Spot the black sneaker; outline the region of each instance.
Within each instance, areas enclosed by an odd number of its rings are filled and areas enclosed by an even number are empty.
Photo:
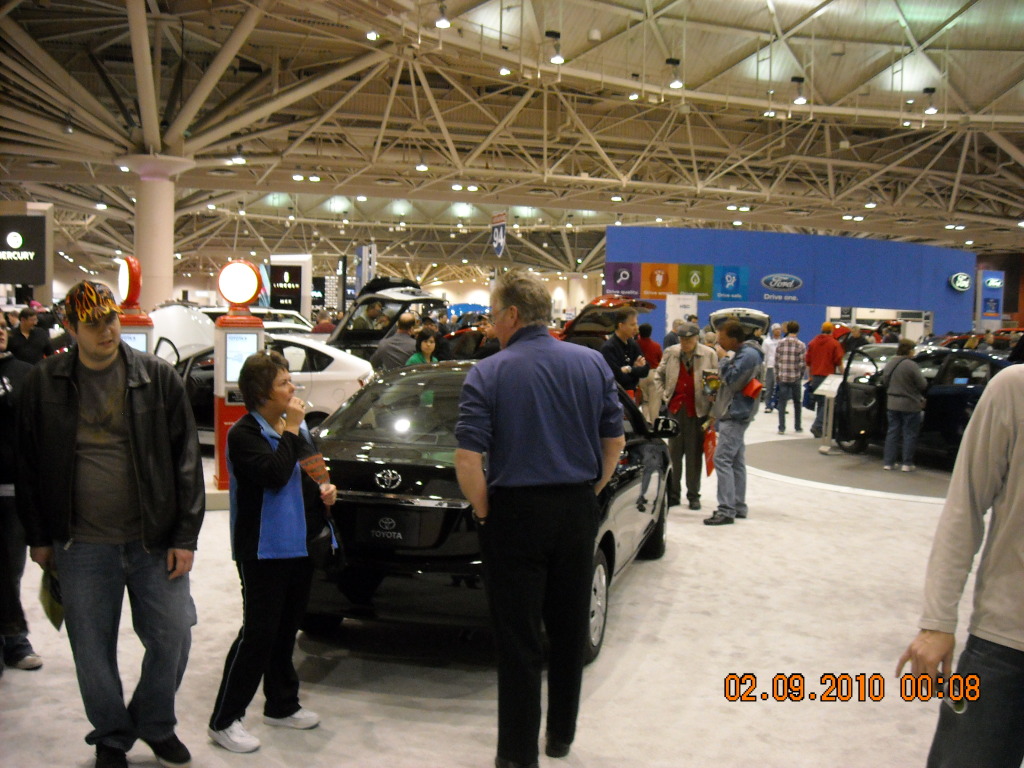
[[[96,753],[95,768],[127,768],[128,765],[125,751],[108,745],[98,744],[96,747]]]
[[[547,733],[545,743],[545,754],[550,757],[555,758],[559,758],[566,757],[569,753],[572,745],[568,742],[563,742],[553,738]]]
[[[688,500],[689,509],[693,510],[697,510],[701,509],[700,501],[696,499]]]
[[[703,524],[710,526],[716,526],[733,524],[735,520],[731,517],[717,512],[710,517],[703,520]]]
[[[166,768],[189,768],[191,764],[191,755],[186,746],[172,733],[169,737],[159,740],[142,739],[151,749],[160,764]]]

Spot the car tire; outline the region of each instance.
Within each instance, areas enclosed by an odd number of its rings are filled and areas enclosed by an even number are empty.
[[[667,523],[668,508],[666,491],[662,496],[658,518],[655,525],[637,553],[637,558],[645,560],[656,560],[662,558],[666,551]]]
[[[841,450],[848,453],[857,454],[865,452],[868,446],[868,439],[864,436],[859,436],[848,440],[838,439],[836,441]]]
[[[584,663],[588,664],[596,659],[602,648],[605,632],[608,609],[609,581],[609,572],[607,559],[603,551],[599,547],[595,553],[591,585],[590,607],[588,621],[588,632],[585,650]]]
[[[335,615],[320,613],[306,613],[299,626],[301,630],[307,634],[314,636],[320,636],[331,635],[337,632],[343,621],[343,617]]]

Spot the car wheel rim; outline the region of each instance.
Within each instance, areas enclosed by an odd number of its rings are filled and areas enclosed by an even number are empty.
[[[590,613],[590,640],[592,647],[600,644],[604,629],[607,606],[607,593],[608,589],[605,566],[599,563],[594,570],[591,594]]]

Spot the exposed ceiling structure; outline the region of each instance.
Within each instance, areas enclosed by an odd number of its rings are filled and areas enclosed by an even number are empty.
[[[468,0],[10,0],[0,3],[0,198],[54,203],[59,247],[96,270],[133,248],[133,175],[119,169],[123,155],[156,154],[189,158],[195,166],[177,176],[175,236],[180,272],[213,271],[230,257],[313,252],[317,273],[328,273],[358,245],[376,241],[384,271],[425,281],[473,278],[510,262],[547,270],[594,271],[603,264],[607,226],[741,227],[756,230],[843,235],[953,246],[993,255],[1024,252],[1024,8],[1019,0]],[[500,260],[489,245],[491,215],[508,211],[508,247]]]

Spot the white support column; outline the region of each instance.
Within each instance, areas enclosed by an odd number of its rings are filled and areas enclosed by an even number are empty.
[[[567,273],[567,309],[573,310],[577,316],[587,303],[600,294],[600,278],[596,273],[588,279],[581,273]]]
[[[117,163],[126,166],[140,177],[136,187],[135,254],[142,268],[142,285],[139,303],[144,311],[149,311],[162,302],[172,298],[174,273],[175,176],[193,167],[195,163],[192,159],[157,155],[134,155],[118,158]]]

